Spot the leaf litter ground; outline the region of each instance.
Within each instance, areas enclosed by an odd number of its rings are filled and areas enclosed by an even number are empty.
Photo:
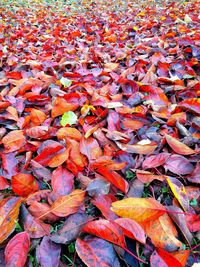
[[[30,6],[9,1],[0,4],[0,65],[0,138],[1,142],[0,193],[0,266],[60,266],[115,266],[190,266],[199,261],[200,215],[200,165],[199,161],[200,143],[200,58],[199,5],[198,1],[162,3],[156,2],[129,3],[116,1],[113,5],[102,1],[97,3],[86,1],[78,6],[74,3],[64,4],[61,9],[60,3],[49,4],[34,2]]]

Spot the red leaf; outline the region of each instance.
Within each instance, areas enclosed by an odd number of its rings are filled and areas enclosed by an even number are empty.
[[[151,168],[155,168],[164,164],[170,155],[169,153],[160,153],[160,154],[149,156],[148,155],[144,161],[143,160],[142,167],[145,169]]]
[[[126,247],[125,241],[122,229],[118,224],[112,221],[105,220],[103,219],[99,219],[101,220],[91,221],[89,222],[83,227],[82,232],[86,232],[92,235],[95,235],[110,242],[120,246],[122,247]]]
[[[117,218],[119,219],[115,219],[115,222],[120,225],[123,229],[124,233],[124,235],[130,238],[135,239],[144,244],[146,241],[145,233],[142,227],[135,221],[131,219],[127,218]]]
[[[48,164],[54,156],[61,152],[60,149],[61,151],[64,147],[60,143],[56,142],[52,142],[49,146],[48,143],[46,147],[44,147],[44,142],[43,144],[42,151],[39,150],[39,154],[38,156],[34,158],[34,160],[43,166],[47,166]]]
[[[159,248],[157,248],[156,251],[153,252],[150,259],[151,267],[157,266],[162,267],[176,266],[177,267],[183,267],[181,263],[171,254],[170,253]]]
[[[32,216],[27,210],[24,205],[22,205],[21,210],[21,217],[24,228],[25,231],[29,234],[30,238],[38,238],[42,237],[46,235],[49,235],[50,233],[51,226],[48,224],[44,223],[38,219]]]
[[[42,221],[54,222],[58,220],[60,218],[49,211],[51,207],[49,204],[45,203],[41,203],[36,201],[32,201],[29,208],[28,209],[31,214],[32,215],[36,218],[41,218]]]
[[[126,193],[127,193],[127,192],[129,188],[129,186],[127,182],[123,178],[123,177],[116,172],[108,169],[109,168],[103,167],[98,167],[100,168],[96,168],[98,169],[95,171],[99,173],[111,183],[123,192]]]
[[[184,100],[178,104],[178,108],[179,107],[185,110],[188,110],[199,115],[200,113],[200,99],[198,98],[190,98],[192,99],[188,99]]]
[[[103,195],[96,197],[95,198],[91,200],[92,204],[96,206],[101,212],[106,219],[109,220],[113,220],[119,217],[110,209],[112,202],[116,201],[117,200],[113,195],[109,194],[110,195]]]
[[[34,192],[38,190],[39,188],[38,184],[34,177],[30,174],[22,173],[20,173],[12,177],[12,190],[17,194],[24,197],[29,195],[29,194]]]
[[[24,267],[26,262],[30,245],[30,239],[28,233],[24,232],[19,232],[21,233],[16,234],[8,243],[5,249],[5,255],[6,267],[11,267],[15,266],[20,267]]]

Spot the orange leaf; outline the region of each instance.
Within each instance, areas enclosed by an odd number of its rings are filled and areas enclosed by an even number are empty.
[[[61,97],[57,97],[54,103],[52,110],[52,118],[54,118],[63,114],[66,112],[71,111],[75,111],[78,107],[78,105],[76,104],[72,104],[68,102],[68,101]]]
[[[85,193],[84,191],[78,189],[73,191],[68,195],[59,197],[52,205],[50,211],[51,212],[60,217],[65,217],[78,211],[79,207],[83,204]],[[40,217],[42,217],[47,214],[44,214]]]
[[[4,138],[3,136],[2,142],[4,145],[5,149],[5,153],[9,153],[17,150],[21,148],[25,144],[26,140],[25,136],[24,135],[22,130],[16,130],[9,132]]]
[[[167,176],[163,175],[156,175],[150,172],[141,170],[136,170],[136,175],[139,180],[144,183],[150,183],[154,180],[157,180],[162,181],[166,180]]]
[[[187,155],[194,154],[195,152],[195,151],[175,138],[167,134],[165,135],[166,139],[166,140],[170,147],[177,153],[183,155]]]
[[[176,250],[182,246],[182,243],[176,238],[178,235],[177,231],[172,221],[169,216],[166,213],[156,219],[147,221],[143,224],[143,226],[148,237],[150,237],[152,242],[155,246],[166,250],[170,252]]]
[[[195,113],[199,115],[200,113],[200,98],[190,98],[192,99],[188,99],[184,100],[178,104],[178,108],[179,107],[185,110],[188,110]]]
[[[178,251],[172,252],[171,254],[181,263],[182,267],[185,267],[189,256],[190,254],[190,250],[180,250]]]
[[[17,219],[18,219],[20,204],[21,206],[21,198],[15,197],[8,197],[10,198],[6,198],[0,201],[0,243],[1,243],[11,234],[15,227]]]
[[[139,223],[148,222],[149,220],[153,220],[164,214],[166,211],[165,209],[159,202],[152,198],[127,198],[122,200],[118,201],[112,203],[112,207],[111,210],[121,217],[128,218],[132,219]]]
[[[32,108],[34,109],[31,110],[30,117],[32,122],[35,126],[39,126],[40,125],[44,122],[46,118],[46,114],[44,112],[37,109]]]
[[[51,159],[50,160],[47,165],[48,166],[52,168],[58,167],[59,166],[65,162],[69,157],[70,148],[66,149],[64,149],[66,150],[62,153],[56,155]]]
[[[139,144],[132,144],[134,145],[127,144],[123,144],[119,142],[116,142],[117,146],[122,150],[128,153],[142,154],[145,155],[153,153],[157,147],[158,146],[154,144],[156,143],[146,144],[145,145]]]
[[[73,139],[77,141],[80,141],[82,137],[81,133],[75,128],[67,127],[63,127],[59,129],[56,134],[58,139],[60,140],[63,139],[68,138]]]
[[[38,183],[37,182],[33,176],[30,174],[20,173],[18,174],[13,176],[12,179],[12,190],[17,194],[20,196],[26,197],[27,196],[31,193],[33,193],[39,189]]]

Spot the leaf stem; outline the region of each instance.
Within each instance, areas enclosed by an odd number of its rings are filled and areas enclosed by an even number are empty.
[[[141,262],[145,264],[149,264],[137,256],[128,249],[126,247],[122,247],[124,250],[136,259]]]

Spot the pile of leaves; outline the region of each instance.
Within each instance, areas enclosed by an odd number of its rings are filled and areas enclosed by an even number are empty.
[[[197,1],[179,3],[175,2],[152,6],[144,3],[137,7],[130,2],[122,13],[120,7],[123,3],[115,1],[119,8],[111,10],[108,2],[95,2],[88,3],[81,13],[75,11],[69,16],[71,7],[67,5],[56,11],[47,5],[25,8],[18,5],[2,6],[0,10],[0,148],[0,266],[41,266],[45,267],[82,266],[94,267],[101,266],[174,266],[178,267],[191,266],[200,259],[199,253],[200,223],[200,155],[200,57],[199,6]]]

